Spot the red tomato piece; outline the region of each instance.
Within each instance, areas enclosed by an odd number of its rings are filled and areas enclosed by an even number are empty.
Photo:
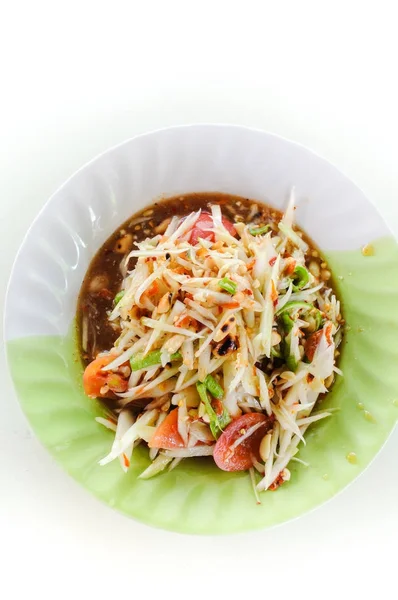
[[[154,448],[171,449],[180,447],[184,447],[184,443],[178,431],[178,407],[170,412],[166,418],[157,428],[152,438],[148,444],[149,448]]]
[[[208,229],[212,229],[214,225],[212,215],[206,211],[202,211],[200,216],[192,230],[190,238],[190,242],[193,246],[197,243],[199,238],[207,239],[214,242],[215,237],[213,231],[205,231]],[[229,232],[232,236],[236,236],[236,231],[232,223],[226,218],[222,216],[222,222],[224,226]]]
[[[86,368],[83,375],[83,385],[86,395],[91,398],[106,397],[106,394],[101,394],[101,388],[107,384],[111,392],[125,392],[128,387],[128,380],[120,374],[109,371],[102,371],[103,366],[104,367],[114,360],[115,356],[107,355],[108,356],[98,357],[91,362]]]
[[[242,471],[250,469],[253,465],[253,457],[259,460],[259,449],[260,443],[263,437],[272,427],[272,419],[263,414],[257,413],[247,413],[236,419],[229,424],[221,435],[216,443],[213,456],[216,464],[221,469],[225,471]],[[261,426],[251,435],[235,448],[231,448],[235,441],[245,433],[249,428],[261,422]]]
[[[106,372],[100,370],[116,358],[108,354],[108,356],[98,357],[91,362],[85,369],[83,377],[83,385],[86,395],[92,398],[101,397],[100,389],[106,384],[109,373],[105,371]]]

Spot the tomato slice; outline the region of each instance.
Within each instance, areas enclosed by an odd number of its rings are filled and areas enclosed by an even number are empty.
[[[178,431],[178,407],[170,412],[166,418],[157,428],[152,438],[148,444],[149,448],[154,448],[171,449],[180,447],[184,447],[184,443]]]
[[[205,231],[208,229],[212,229],[214,225],[212,215],[206,211],[202,211],[200,216],[192,230],[190,238],[190,242],[193,246],[197,243],[199,238],[207,239],[214,242],[215,237],[213,231]],[[226,217],[222,217],[222,222],[224,226],[229,232],[232,236],[236,236],[236,231],[233,225]]]
[[[216,443],[213,456],[216,464],[221,469],[225,471],[242,471],[250,469],[253,465],[253,456],[259,461],[259,449],[260,443],[263,437],[272,427],[272,420],[264,414],[256,413],[247,413],[236,419],[229,424],[221,435]],[[261,422],[261,426],[250,436],[235,448],[231,448],[235,441],[245,433],[249,428]]]
[[[91,362],[85,369],[83,377],[83,385],[86,395],[92,398],[101,397],[100,389],[106,384],[109,373],[101,371],[101,369],[112,361],[115,357],[108,355],[109,356],[98,357]]]
[[[119,374],[108,371],[102,371],[101,369],[112,361],[113,361],[115,357],[111,355],[101,357],[98,357],[91,362],[85,369],[83,377],[83,385],[86,395],[91,398],[104,397],[101,393],[101,388],[107,384],[112,392],[125,392],[128,387],[128,380]]]

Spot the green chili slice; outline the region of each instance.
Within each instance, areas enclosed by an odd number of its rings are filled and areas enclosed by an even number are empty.
[[[285,332],[288,333],[292,330],[294,322],[291,318],[287,313],[283,313],[281,316],[281,320],[282,326]]]
[[[278,316],[284,313],[289,313],[294,310],[302,309],[311,310],[313,307],[308,303],[301,301],[292,301],[288,302],[281,308],[276,312],[277,317]]]
[[[122,290],[115,295],[114,300],[114,306],[115,306],[119,303],[123,296],[124,296],[125,292],[126,291]]]
[[[309,280],[309,274],[306,268],[300,265],[297,265],[294,270],[293,275],[293,287],[294,291],[298,291],[302,289],[304,286],[308,284]]]
[[[219,282],[219,286],[226,291],[232,295],[236,294],[237,288],[237,284],[228,278],[224,276]]]
[[[151,352],[144,357],[140,353],[130,358],[130,364],[132,371],[136,371],[154,366],[160,364],[161,364],[161,350],[156,350]],[[170,360],[173,362],[180,360],[182,358],[181,353],[177,352],[171,355]]]
[[[265,233],[267,233],[270,228],[270,225],[269,224],[262,226],[253,228],[249,228],[249,233],[254,236],[261,235]]]
[[[294,357],[292,355],[288,354],[285,358],[286,364],[288,368],[290,371],[295,372],[297,368],[298,364]]]
[[[298,366],[298,363],[294,357],[291,352],[291,339],[293,324],[293,320],[286,314],[281,317],[284,317],[284,323],[283,323],[286,333],[283,343],[283,356],[285,360],[287,366],[290,371],[295,372]]]
[[[321,313],[318,309],[314,309],[315,315],[315,329],[316,331],[319,330],[322,324],[322,317]]]
[[[289,370],[295,372],[297,368],[298,364],[294,357],[291,353],[291,340],[292,330],[294,325],[294,321],[287,312],[280,315],[280,323],[285,333],[285,335],[282,346],[283,352],[283,357]]]

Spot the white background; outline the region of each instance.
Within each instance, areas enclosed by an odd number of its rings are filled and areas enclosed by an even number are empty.
[[[335,163],[363,189],[398,234],[397,69],[398,46],[393,2],[308,1],[238,2],[197,1],[65,2],[37,1],[4,3],[0,21],[0,223],[0,291],[2,301],[13,258],[32,219],[52,192],[76,169],[104,149],[138,133],[169,125],[196,122],[229,122],[263,128],[305,144]],[[32,436],[21,413],[6,369],[3,350],[1,357],[0,440],[0,511],[1,597],[11,599],[39,593],[42,598],[86,597],[167,598],[249,597],[266,598],[272,593],[280,597],[349,598],[351,589],[368,597],[390,587],[389,597],[394,597],[397,564],[395,544],[398,531],[397,430],[367,472],[336,498],[309,515],[271,531],[215,539],[180,536],[152,529],[118,515],[89,496],[63,473]]]

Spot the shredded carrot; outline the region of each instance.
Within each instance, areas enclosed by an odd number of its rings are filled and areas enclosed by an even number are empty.
[[[222,305],[223,307],[229,309],[237,308],[241,305],[237,302],[230,302]]]
[[[156,280],[152,283],[152,285],[145,291],[151,296],[157,294],[159,290],[159,286]]]
[[[275,284],[273,280],[271,280],[271,299],[275,307],[278,301],[278,293],[276,289]]]
[[[286,274],[289,275],[293,273],[295,269],[296,265],[296,261],[294,259],[290,258],[288,263],[285,269]]]
[[[282,473],[281,471],[275,480],[270,486],[268,489],[271,491],[276,491],[284,482],[284,481]]]
[[[130,464],[130,462],[127,456],[123,452],[123,461],[126,468],[129,468]]]

